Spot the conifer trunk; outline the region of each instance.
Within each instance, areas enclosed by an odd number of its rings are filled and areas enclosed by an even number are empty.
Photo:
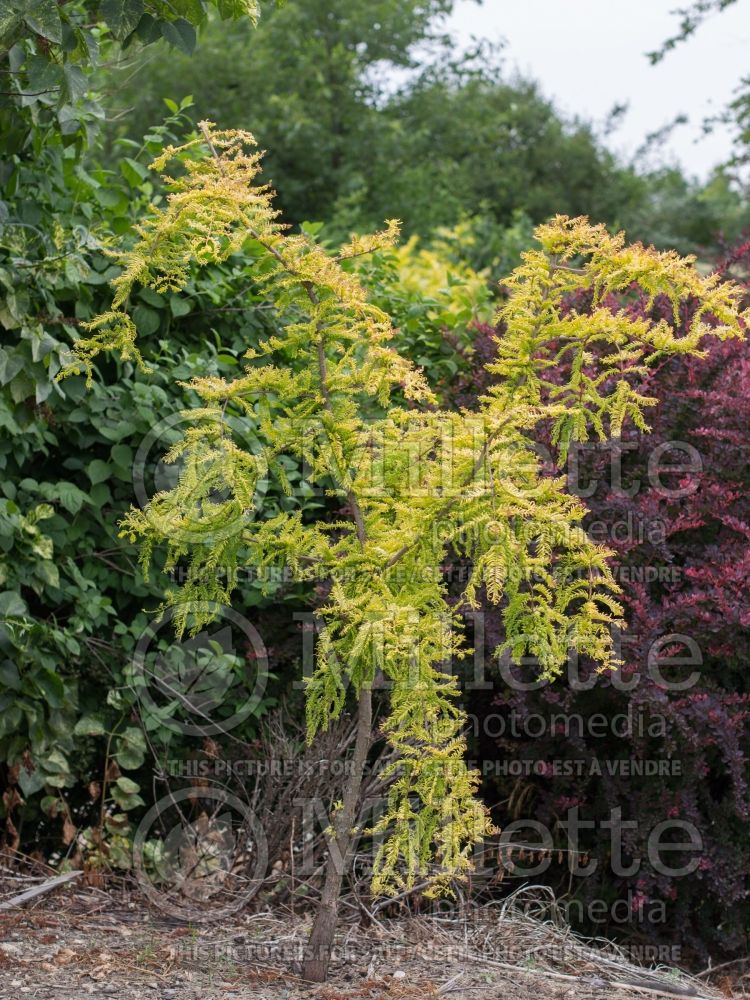
[[[305,980],[312,982],[326,982],[335,935],[341,889],[348,856],[354,839],[353,828],[356,822],[365,766],[372,741],[372,693],[370,684],[365,684],[360,691],[356,740],[349,774],[344,788],[342,808],[334,820],[334,841],[329,852],[323,891],[306,949],[302,973]]]

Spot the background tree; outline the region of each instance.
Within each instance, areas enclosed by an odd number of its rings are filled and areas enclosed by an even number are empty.
[[[734,98],[722,112],[705,120],[703,124],[705,130],[710,131],[719,123],[727,124],[733,129],[735,137],[735,151],[727,165],[729,169],[746,166],[750,157],[750,77],[745,77],[738,82]],[[678,32],[667,39],[655,50],[648,54],[653,65],[664,59],[674,48],[688,40],[701,26],[707,19],[726,10],[735,4],[739,0],[696,0],[690,6],[678,9],[674,12],[680,19]],[[734,181],[740,180],[744,191],[747,191],[748,179],[743,171]]]
[[[284,194],[285,213],[292,222],[329,220],[357,187],[359,170],[378,150],[385,124],[376,110],[386,99],[395,73],[413,68],[420,50],[438,42],[439,23],[452,9],[454,0],[301,0],[265,10],[257,28],[241,24],[228,36],[216,20],[208,28],[192,61],[178,58],[167,65],[147,57],[139,70],[127,69],[131,81],[122,88],[115,77],[116,99],[131,110],[123,118],[117,132],[137,137],[161,116],[162,97],[179,98],[193,92],[197,117],[207,117],[220,123],[251,127],[264,147],[270,150],[265,169],[267,178]],[[192,81],[202,79],[198,94]]]
[[[673,50],[676,46],[690,38],[700,27],[706,19],[725,10],[737,2],[737,0],[696,0],[689,7],[679,8],[673,12],[680,20],[679,30],[663,42],[657,50],[649,53],[649,57],[654,64],[664,58],[669,51]]]
[[[331,238],[345,238],[351,228],[375,228],[386,215],[397,214],[407,232],[427,237],[436,227],[476,218],[487,246],[521,213],[537,224],[556,212],[583,213],[627,230],[630,236],[689,251],[712,242],[718,229],[733,237],[747,219],[747,209],[735,190],[691,183],[677,171],[647,173],[614,157],[593,125],[563,116],[532,82],[506,74],[501,49],[484,44],[457,57],[453,45],[438,31],[450,3],[371,4],[361,0],[305,0],[266,11],[256,31],[240,23],[229,36],[218,21],[209,22],[191,59],[177,53],[167,64],[145,50],[140,60],[99,78],[117,109],[116,122],[106,131],[111,144],[117,136],[137,140],[162,114],[162,97],[179,101],[192,94],[196,116],[250,129],[269,151],[263,173],[280,193],[288,222],[325,221]],[[113,157],[123,148],[110,145]]]

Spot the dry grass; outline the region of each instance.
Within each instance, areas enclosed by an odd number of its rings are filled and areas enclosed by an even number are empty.
[[[639,966],[611,941],[584,941],[567,927],[548,890],[526,889],[498,904],[466,908],[460,916],[418,916],[341,924],[329,984],[314,988],[297,977],[312,916],[273,911],[240,914],[229,923],[189,927],[148,912],[139,897],[123,889],[113,892],[68,886],[0,919],[0,998],[45,997],[111,993],[113,983],[118,997],[134,1000],[163,996],[179,1000],[207,1000],[214,997],[262,1000],[411,1000],[417,998],[524,1000],[643,1000],[648,997],[743,998],[742,979],[730,979],[726,969],[694,977],[673,968]]]

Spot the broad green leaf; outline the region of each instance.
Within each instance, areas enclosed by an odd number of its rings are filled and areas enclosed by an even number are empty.
[[[9,49],[16,37],[23,20],[22,14],[17,3],[10,2],[10,0],[0,0],[0,46],[5,50]]]
[[[45,496],[51,495],[57,497],[64,508],[72,514],[76,514],[87,501],[89,501],[89,496],[74,484],[64,481],[53,485],[49,494],[45,493]]]
[[[57,5],[55,0],[32,0],[26,4],[24,12],[24,19],[28,27],[47,40],[56,44],[62,44],[62,23]]]
[[[86,468],[87,474],[93,486],[94,485],[106,481],[112,476],[112,466],[102,460],[96,459],[90,462]]]
[[[64,91],[63,98],[70,102],[74,103],[81,99],[86,94],[88,87],[88,79],[79,67],[66,62],[63,67]]]
[[[144,12],[144,5],[143,0],[101,0],[100,13],[113,35],[115,39],[122,41],[136,29]]]
[[[108,425],[102,424],[99,428],[99,433],[101,437],[109,441],[118,442],[133,435],[137,429],[136,425],[132,421],[124,420],[116,424]],[[151,408],[149,415],[154,414]]]
[[[127,445],[117,444],[112,447],[111,452],[111,458],[116,465],[127,469],[131,467],[133,459],[133,450]]]
[[[116,784],[125,794],[130,795],[138,793],[140,790],[140,785],[127,776],[122,776],[117,779]]]
[[[187,55],[191,55],[194,50],[196,42],[196,35],[195,28],[186,19],[179,18],[172,22],[165,22],[161,24],[161,32],[163,37],[167,42]]]
[[[133,319],[140,334],[146,336],[155,333],[159,328],[161,320],[159,312],[147,306],[138,304],[133,311]]]
[[[26,604],[17,591],[5,591],[0,594],[0,617],[20,617],[24,616],[29,612]]]
[[[150,44],[156,41],[161,37],[160,28],[160,22],[149,13],[145,13],[139,22],[137,29],[137,33],[140,40],[145,44]]]
[[[0,662],[0,686],[18,692],[21,690],[21,681],[17,666],[10,659]]]
[[[124,811],[132,809],[145,804],[141,796],[137,793],[127,793],[118,785],[111,787],[111,793],[112,797],[119,807]]]
[[[121,172],[131,187],[139,188],[148,175],[149,171],[144,165],[131,158],[126,157],[119,160],[119,167]]]
[[[189,313],[192,307],[189,300],[176,296],[172,296],[169,303],[171,312],[174,317],[180,317]]]
[[[51,538],[37,533],[31,544],[32,552],[43,560],[49,560],[53,557],[54,546]]]
[[[91,500],[94,506],[100,510],[107,504],[111,502],[112,498],[112,494],[109,486],[105,483],[99,483],[91,488]]]
[[[74,735],[98,736],[103,735],[106,731],[103,721],[100,717],[91,715],[84,715],[79,719],[74,728]]]
[[[54,708],[58,708],[62,705],[65,692],[65,686],[62,678],[52,670],[44,668],[35,675],[35,683],[44,696],[49,705]]]
[[[65,787],[68,783],[71,775],[64,773],[54,773],[52,774],[45,774],[42,781],[39,786],[40,788],[44,784],[59,788]]]
[[[4,385],[11,381],[21,370],[24,365],[24,359],[20,351],[10,351],[4,348],[0,348],[0,384]]]
[[[134,770],[141,766],[145,758],[146,744],[142,731],[134,727],[129,727],[117,738],[114,756],[121,767],[128,770]]]
[[[138,297],[149,305],[153,306],[158,309],[165,308],[166,300],[165,296],[148,287],[146,287],[140,290]]]
[[[53,773],[70,774],[70,766],[68,761],[64,754],[58,749],[53,749],[47,752],[42,762],[44,769],[48,772]]]
[[[59,796],[47,795],[42,798],[40,803],[40,807],[45,813],[53,818],[57,816],[63,807],[63,801]]]
[[[43,788],[48,781],[47,777],[43,771],[38,767],[30,772],[23,763],[19,770],[18,783],[23,795],[27,799]]]

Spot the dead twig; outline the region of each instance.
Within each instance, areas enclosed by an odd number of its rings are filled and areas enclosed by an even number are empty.
[[[77,870],[53,877],[43,883],[0,903],[0,911],[13,909],[51,891],[59,886],[83,875],[83,871]]]

